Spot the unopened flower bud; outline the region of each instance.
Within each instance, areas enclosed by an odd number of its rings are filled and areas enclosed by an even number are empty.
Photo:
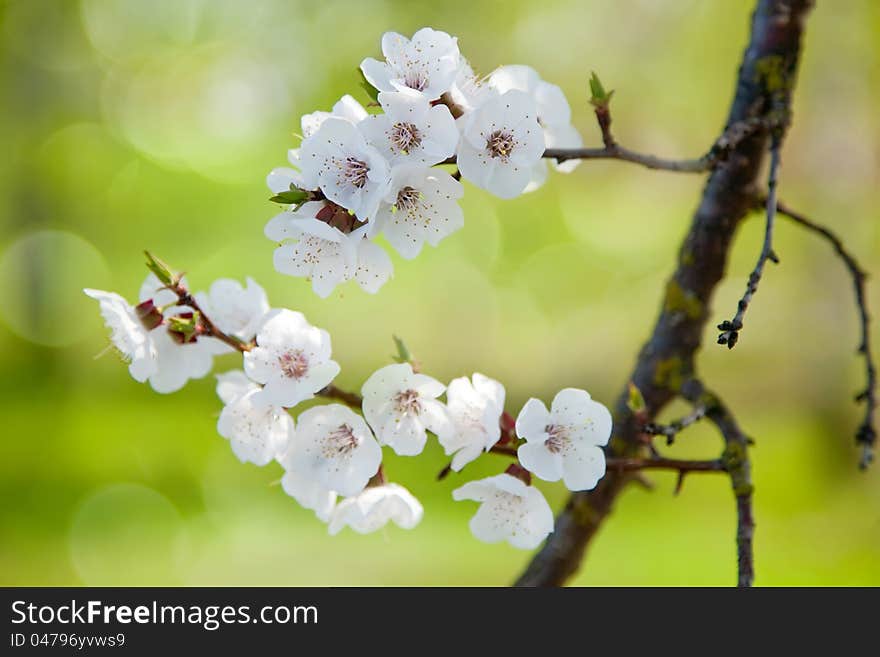
[[[163,315],[155,306],[151,298],[135,306],[135,312],[138,318],[147,330],[151,330],[160,325],[163,321]]]

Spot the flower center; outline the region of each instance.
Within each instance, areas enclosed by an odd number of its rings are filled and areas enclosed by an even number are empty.
[[[352,427],[347,424],[343,424],[332,431],[325,438],[322,452],[324,456],[330,458],[347,455],[358,446],[359,442],[353,431]]]
[[[292,350],[284,353],[277,358],[282,372],[286,377],[299,380],[308,372],[309,366],[308,360],[304,353],[300,350]]]
[[[410,88],[419,91],[423,91],[426,87],[428,82],[427,77],[422,70],[414,67],[408,67],[404,76],[404,84]]]
[[[419,399],[419,393],[411,389],[397,393],[393,399],[396,411],[401,415],[406,414],[419,415],[421,411],[421,405]]]
[[[516,145],[516,141],[512,133],[506,130],[496,130],[489,135],[486,145],[486,149],[492,157],[499,158],[506,161]]]
[[[421,192],[413,187],[407,186],[400,190],[397,197],[396,206],[399,210],[408,211],[416,206],[416,205],[421,198]]]
[[[398,122],[392,126],[390,135],[392,146],[399,151],[406,154],[413,148],[417,147],[421,144],[422,138],[420,131],[414,123]]]
[[[369,167],[366,163],[351,156],[345,158],[342,167],[342,175],[346,182],[358,188],[362,188],[366,184],[369,171]]]
[[[568,436],[565,427],[557,425],[546,425],[545,430],[549,437],[544,442],[546,448],[552,453],[556,454],[562,451],[568,441]]]

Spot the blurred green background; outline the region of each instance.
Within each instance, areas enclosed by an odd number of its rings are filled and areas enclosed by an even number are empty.
[[[279,489],[280,467],[241,465],[214,427],[220,408],[211,376],[166,397],[134,382],[112,353],[95,359],[108,343],[95,303],[80,293],[83,286],[111,289],[133,299],[145,274],[141,250],[147,247],[187,272],[194,288],[205,289],[215,277],[256,277],[274,305],[298,309],[332,334],[343,386],[356,389],[392,353],[391,333],[404,336],[429,373],[443,380],[478,370],[504,381],[513,413],[532,395],[549,401],[559,388],[578,385],[609,404],[620,390],[655,316],[665,281],[704,182],[702,177],[650,172],[622,163],[590,162],[533,193],[505,203],[467,186],[464,229],[410,263],[395,257],[396,276],[374,297],[349,284],[322,302],[304,281],[274,273],[263,226],[276,210],[262,181],[270,168],[283,165],[301,114],[327,108],[344,92],[361,97],[356,68],[363,57],[377,55],[384,30],[409,34],[426,24],[456,34],[464,54],[483,74],[503,63],[528,63],[565,89],[586,142],[599,143],[584,89],[591,68],[614,90],[614,126],[620,141],[639,150],[689,158],[705,151],[723,125],[747,31],[751,1],[599,0],[387,2],[16,0],[0,2],[0,143],[0,345],[3,436],[0,451],[0,584],[505,584],[531,556],[504,545],[484,545],[471,537],[466,524],[476,505],[452,502],[449,491],[469,478],[497,473],[507,464],[491,455],[439,484],[433,478],[446,462],[435,440],[419,459],[386,458],[388,473],[422,499],[427,513],[418,530],[328,537],[326,528]],[[776,235],[782,264],[769,270],[736,351],[715,347],[711,329],[699,365],[755,438],[757,584],[880,584],[880,472],[858,473],[852,436],[860,415],[851,398],[863,383],[850,281],[825,243],[782,221]],[[838,229],[871,272],[879,271],[880,5],[870,0],[820,3],[809,21],[791,134],[785,145],[780,196]],[[673,475],[651,474],[656,490],[628,489],[592,549],[576,584],[730,584],[735,581],[734,506],[725,478],[693,475],[673,499]],[[718,321],[732,312],[760,246],[761,221],[744,225],[712,314]],[[682,436],[670,455],[714,458],[721,446],[711,427],[699,426]],[[565,499],[561,486],[540,484],[556,509]],[[872,307],[880,310],[880,285],[869,291]],[[218,363],[218,372],[238,366],[231,355]]]

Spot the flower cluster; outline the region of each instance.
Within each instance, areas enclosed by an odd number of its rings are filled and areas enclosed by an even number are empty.
[[[475,537],[488,542],[507,540],[512,546],[528,549],[537,546],[553,529],[553,515],[542,493],[531,484],[531,475],[550,482],[562,479],[570,490],[590,490],[604,474],[605,458],[602,450],[612,431],[609,411],[582,390],[564,389],[556,395],[549,410],[537,399],[529,399],[515,420],[504,412],[506,394],[503,384],[479,373],[454,379],[447,385],[417,370],[407,358],[376,370],[363,384],[360,396],[339,392],[332,385],[341,368],[332,358],[330,334],[310,324],[300,312],[271,308],[262,288],[249,278],[244,286],[227,278],[215,282],[206,293],[190,294],[185,280],[167,271],[163,263],[150,257],[154,271],[142,285],[137,306],[117,294],[86,288],[85,293],[98,301],[114,347],[128,363],[132,377],[165,394],[179,389],[190,379],[205,377],[212,369],[214,356],[238,352],[243,358],[242,368],[217,374],[216,393],[224,404],[216,427],[241,462],[264,466],[276,461],[283,467],[282,489],[327,524],[331,535],[348,526],[360,533],[374,532],[390,521],[407,530],[419,524],[424,508],[404,487],[387,482],[382,465],[384,446],[402,456],[418,456],[424,450],[431,433],[451,458],[450,469],[457,472],[483,454],[494,450],[517,456],[519,462],[504,473],[464,484],[453,492],[454,500],[474,500],[482,504],[469,525]],[[334,403],[301,405],[317,397],[334,398]]]
[[[280,273],[309,278],[317,295],[327,297],[339,283],[353,279],[365,290],[374,294],[391,276],[392,265],[387,253],[374,241],[380,234],[405,259],[415,258],[426,243],[434,246],[463,225],[461,177],[505,200],[539,187],[547,177],[547,165],[542,159],[546,147],[579,147],[583,140],[571,124],[571,110],[561,88],[544,81],[528,66],[502,66],[487,77],[478,77],[460,52],[456,37],[425,27],[409,38],[390,31],[382,37],[383,60],[368,58],[361,63],[361,73],[374,94],[377,113],[371,113],[349,95],[343,96],[329,112],[317,111],[301,117],[302,144],[287,153],[291,167],[273,169],[266,180],[275,201],[290,206],[266,225],[265,236],[279,244],[274,253],[274,266]],[[569,172],[577,163],[570,161],[556,167]],[[443,167],[457,162],[458,170]]]

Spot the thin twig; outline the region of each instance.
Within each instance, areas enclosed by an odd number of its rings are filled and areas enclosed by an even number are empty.
[[[668,469],[687,472],[699,472],[722,471],[726,470],[723,463],[720,459],[710,460],[689,460],[673,459],[661,457],[639,458],[606,457],[606,470],[627,471],[625,472],[645,470]],[[517,448],[496,445],[491,448],[489,452],[517,458]]]
[[[328,398],[340,401],[353,408],[361,408],[363,401],[362,397],[356,393],[345,391],[331,384],[318,391],[317,395]]]
[[[699,379],[691,379],[682,388],[682,395],[691,402],[704,404],[706,408],[706,417],[717,427],[725,442],[724,452],[719,460],[729,475],[736,502],[737,514],[737,529],[736,533],[738,576],[738,587],[751,587],[754,580],[754,565],[753,540],[755,525],[752,508],[753,485],[751,479],[751,467],[748,450],[751,441],[741,429],[732,413],[717,395],[707,389]]]
[[[624,472],[647,470],[674,470],[680,473],[705,472],[722,472],[726,470],[724,463],[719,459],[705,460],[686,460],[658,457],[645,459],[608,457],[606,461],[606,469]]]
[[[704,405],[698,405],[691,413],[667,425],[652,423],[645,424],[643,428],[643,432],[650,435],[660,435],[665,436],[667,445],[672,445],[677,434],[687,427],[703,418],[706,413],[706,409]]]
[[[610,132],[610,125],[602,127],[603,147],[591,148],[547,148],[542,157],[556,160],[562,162],[569,160],[616,160],[634,163],[649,169],[691,173],[699,173],[711,171],[721,162],[744,140],[760,130],[768,128],[767,121],[755,118],[745,121],[734,123],[719,137],[706,154],[698,158],[692,159],[675,160],[637,152],[622,146],[616,142]],[[444,160],[443,164],[457,164],[454,156]]]
[[[684,160],[672,160],[635,152],[616,144],[612,147],[594,148],[579,148],[575,149],[555,148],[546,149],[542,157],[555,159],[560,162],[577,159],[583,160],[608,159],[625,161],[637,164],[650,169],[671,171],[696,173],[709,171],[713,167],[713,162],[705,156],[700,158]]]
[[[207,314],[202,310],[195,299],[183,285],[179,283],[168,287],[177,295],[179,303],[189,307],[198,312],[202,335],[213,337],[225,343],[243,353],[249,351],[257,345],[254,341],[246,343],[220,330]],[[363,401],[362,397],[355,393],[343,390],[332,384],[320,390],[317,395],[323,397],[340,401],[353,408],[360,408]]]
[[[866,374],[866,388],[856,396],[856,401],[865,403],[865,416],[856,433],[856,443],[862,447],[860,462],[861,469],[867,468],[873,459],[873,451],[876,441],[877,433],[875,421],[875,410],[877,403],[877,375],[872,353],[870,338],[870,316],[867,305],[867,297],[865,289],[867,274],[854,257],[846,248],[841,239],[828,228],[811,220],[777,200],[777,210],[780,215],[817,234],[829,242],[848,270],[852,279],[860,326],[860,341],[857,352],[864,358]]]
[[[749,277],[745,293],[738,303],[737,311],[732,320],[726,320],[719,324],[717,328],[722,331],[717,340],[718,344],[726,344],[728,349],[732,349],[738,341],[739,333],[743,327],[743,318],[752,298],[757,291],[765,265],[768,260],[778,263],[780,261],[773,250],[773,236],[774,222],[777,209],[776,198],[777,177],[780,160],[780,146],[778,140],[774,139],[770,151],[771,156],[768,180],[768,193],[766,205],[766,218],[764,242],[757,262]]]

